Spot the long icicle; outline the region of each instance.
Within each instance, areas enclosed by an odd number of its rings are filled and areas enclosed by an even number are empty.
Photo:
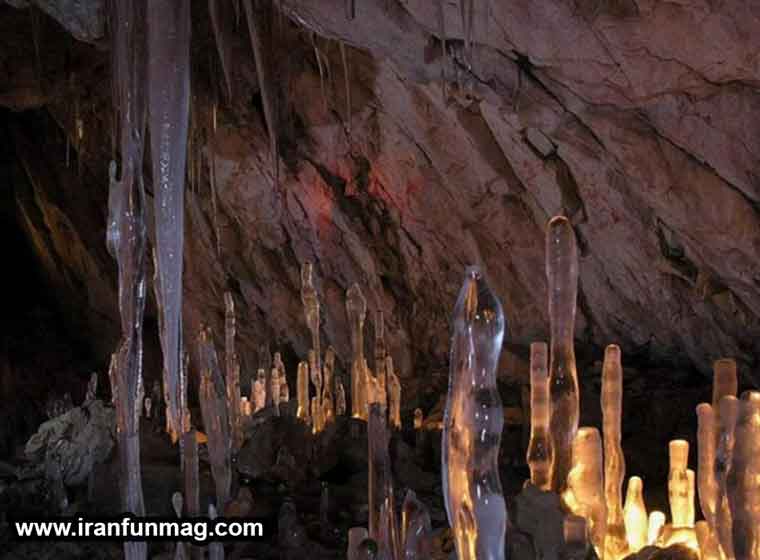
[[[265,118],[269,134],[272,163],[274,172],[275,192],[279,193],[279,155],[277,138],[278,134],[277,119],[274,96],[270,88],[270,74],[264,52],[265,48],[263,37],[264,27],[261,22],[262,18],[257,16],[254,11],[252,0],[243,0],[251,45],[254,55]]]
[[[152,167],[155,190],[154,206],[159,287],[163,306],[163,328],[164,382],[167,394],[167,425],[172,441],[176,442],[182,432],[181,388],[182,330],[182,284],[184,216],[184,186],[186,166],[190,83],[190,0],[149,0],[148,39],[149,59],[148,72]]]
[[[232,98],[232,85],[229,64],[230,66],[228,46],[225,42],[224,36],[222,7],[227,4],[225,2],[221,3],[217,0],[208,0],[208,6],[212,29],[217,50],[220,60],[225,82],[227,99],[229,102]]]
[[[116,162],[110,164],[109,211],[107,233],[107,247],[118,264],[119,296],[122,336],[119,346],[112,359],[110,373],[113,401],[116,411],[120,467],[120,483],[123,509],[139,516],[145,515],[140,464],[140,432],[139,427],[144,391],[142,375],[142,328],[145,299],[145,196],[141,171],[144,153],[145,99],[143,87],[145,56],[142,40],[146,14],[142,2],[125,1],[111,3],[113,64],[115,80],[116,104],[119,108],[119,140],[121,160],[120,181],[116,177]],[[126,560],[144,560],[147,556],[146,542],[125,542],[124,549]]]
[[[340,51],[343,68],[346,100],[347,126],[347,132],[350,144],[352,132],[352,117],[351,110],[352,106],[348,58],[344,43],[340,41]]]

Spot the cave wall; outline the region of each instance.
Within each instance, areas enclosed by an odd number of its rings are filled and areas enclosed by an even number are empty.
[[[626,358],[707,372],[713,359],[726,355],[738,358],[744,382],[753,382],[760,323],[759,215],[760,45],[760,9],[746,2],[568,1],[475,2],[472,66],[468,63],[458,2],[356,0],[356,19],[348,21],[344,2],[336,0],[281,0],[271,20],[273,82],[279,101],[280,186],[276,189],[260,90],[245,28],[226,3],[222,35],[231,92],[229,96],[204,2],[194,2],[192,133],[186,213],[185,276],[185,340],[192,341],[203,321],[223,333],[223,291],[233,290],[239,312],[240,352],[249,375],[262,342],[284,351],[291,364],[307,352],[309,341],[299,297],[299,263],[313,260],[322,301],[324,344],[334,344],[344,365],[350,353],[343,296],[352,281],[362,285],[370,310],[384,310],[388,343],[405,384],[417,400],[441,392],[447,367],[448,319],[466,264],[482,264],[503,303],[509,326],[502,373],[524,377],[527,344],[548,335],[543,229],[549,217],[562,211],[572,219],[581,251],[576,343],[592,357],[607,343],[619,342]],[[19,219],[59,297],[78,311],[77,327],[89,333],[104,361],[116,341],[115,266],[104,249],[108,162],[113,157],[110,76],[105,31],[83,36],[54,12],[0,5],[0,104],[15,111],[6,125],[31,188],[16,200]],[[86,2],[84,29],[105,30],[102,2]],[[343,65],[339,45],[345,44],[347,65]],[[441,56],[441,38],[452,55]],[[348,71],[350,109],[344,86]]]

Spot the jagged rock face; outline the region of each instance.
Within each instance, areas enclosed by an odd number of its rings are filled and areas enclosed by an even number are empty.
[[[313,260],[322,301],[324,337],[345,364],[350,351],[344,304],[344,292],[353,281],[361,283],[370,309],[384,309],[389,347],[407,389],[440,393],[447,360],[450,313],[466,264],[483,264],[508,317],[509,331],[502,366],[505,375],[523,370],[518,358],[532,340],[548,338],[543,228],[551,216],[562,211],[572,219],[581,249],[577,342],[590,349],[617,341],[626,354],[706,369],[721,355],[737,356],[748,381],[760,331],[759,202],[760,57],[760,10],[744,2],[575,1],[474,2],[472,73],[468,69],[458,2],[439,3],[426,0],[364,0],[356,3],[356,19],[348,21],[343,0],[291,0],[281,3],[286,18],[274,18],[272,58],[280,108],[281,186],[277,191],[245,24],[227,13],[223,34],[229,54],[233,98],[219,102],[215,131],[211,125],[213,99],[223,96],[223,80],[203,3],[194,3],[194,132],[186,210],[185,341],[193,341],[201,321],[222,332],[224,289],[234,291],[239,312],[240,352],[247,370],[256,367],[256,348],[264,341],[286,350],[285,359],[304,358],[310,343],[298,294],[300,262]],[[18,199],[23,224],[41,260],[62,292],[82,298],[88,329],[116,323],[114,265],[104,250],[106,170],[111,154],[108,55],[88,45],[73,45],[76,84],[29,97],[30,68],[18,66],[19,48],[34,53],[32,40],[27,44],[4,43],[0,59],[27,73],[0,92],[0,104],[16,109],[45,106],[75,146],[83,171],[78,181],[64,166],[64,141],[53,151],[31,141],[23,116],[8,119],[32,192]],[[42,42],[43,72],[58,77],[61,68]],[[338,41],[347,44],[349,111]],[[63,35],[48,21],[46,36],[53,46]],[[24,12],[2,5],[0,16],[21,19]],[[454,56],[441,56],[442,37]],[[209,160],[215,176],[215,189],[210,188]],[[77,118],[85,134],[78,138]]]

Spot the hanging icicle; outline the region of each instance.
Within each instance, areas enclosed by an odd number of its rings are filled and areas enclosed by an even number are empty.
[[[232,98],[232,86],[230,70],[229,47],[225,41],[223,25],[223,9],[225,2],[220,3],[218,0],[208,0],[208,4],[209,14],[215,42],[220,61],[225,82],[226,98],[229,102]]]
[[[265,52],[264,30],[265,26],[261,16],[254,11],[252,0],[243,0],[251,45],[254,55],[265,118],[270,138],[270,150],[274,173],[275,192],[279,194],[279,156],[277,139],[278,135],[277,117],[274,93],[270,87],[270,73]]]
[[[352,132],[351,97],[350,80],[348,60],[344,42],[339,42],[342,63],[343,67],[346,101],[347,134],[350,144]]]
[[[167,396],[167,425],[172,441],[176,442],[182,431],[182,417],[180,388],[182,349],[182,288],[184,205],[184,188],[187,148],[190,81],[189,47],[190,41],[190,0],[151,0],[149,4],[148,31],[149,66],[148,70],[149,105],[151,140],[151,155],[155,193],[156,240],[159,288],[163,305],[164,383]]]

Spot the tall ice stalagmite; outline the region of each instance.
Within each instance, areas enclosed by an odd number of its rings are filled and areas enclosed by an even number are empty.
[[[548,365],[548,351],[547,344],[543,342],[533,342],[530,347],[530,398],[531,414],[530,437],[526,458],[531,474],[531,483],[542,491],[551,491],[551,473],[553,452],[551,438],[549,431],[550,411]]]
[[[732,519],[728,495],[728,478],[732,465],[735,442],[735,432],[739,411],[739,400],[734,396],[729,394],[720,398],[718,409],[719,413],[717,428],[717,441],[715,457],[715,474],[718,491],[718,496],[716,518],[716,524],[717,528],[716,535],[725,557],[734,559]]]
[[[567,476],[572,465],[572,447],[579,420],[579,392],[574,351],[574,325],[576,308],[578,273],[578,260],[575,234],[569,220],[563,216],[558,216],[549,221],[546,240],[546,267],[549,296],[549,314],[551,326],[551,350],[549,374],[550,380],[551,414],[550,429],[554,451],[553,480],[552,488],[560,493],[565,487]]]
[[[112,162],[109,169],[110,179],[108,202],[107,246],[118,267],[118,304],[121,321],[121,338],[109,369],[113,403],[115,407],[120,466],[120,483],[122,508],[138,516],[145,514],[141,474],[139,423],[144,394],[142,374],[142,331],[146,289],[145,280],[146,240],[145,215],[145,195],[142,173],[145,125],[145,39],[146,15],[143,2],[126,0],[111,4],[112,54],[114,82],[114,104],[118,111],[120,175],[117,180],[116,163]],[[143,542],[125,542],[124,548],[126,560],[141,560],[147,558],[147,545]]]
[[[367,307],[366,301],[358,284],[353,284],[346,292],[346,308],[351,337],[352,353],[351,376],[351,395],[352,417],[367,419],[367,393],[364,352],[364,324]]]
[[[567,507],[575,514],[587,519],[589,530],[590,540],[600,557],[604,546],[606,521],[607,517],[605,505],[602,442],[598,429],[590,427],[583,427],[577,432],[573,442],[572,453],[573,466],[567,478],[567,488],[562,497]]]
[[[619,560],[627,555],[628,549],[622,503],[622,486],[625,475],[625,461],[621,444],[622,393],[622,369],[620,348],[616,345],[608,345],[605,351],[602,376],[602,390],[601,401],[603,417],[604,457],[604,490],[607,509],[606,534],[604,544],[604,560]]]
[[[668,487],[669,501],[671,512],[672,524],[674,528],[689,527],[689,484],[687,472],[689,445],[686,440],[672,440],[669,444],[669,465]]]
[[[697,406],[698,430],[697,434],[698,446],[698,458],[697,483],[699,500],[702,512],[709,527],[714,531],[716,527],[716,512],[718,491],[714,468],[715,458],[715,428],[713,407],[707,403],[702,403]]]
[[[496,383],[496,370],[505,330],[505,321],[500,302],[488,285],[483,274],[477,267],[469,267],[453,313],[453,333],[451,346],[449,386],[445,411],[442,445],[443,490],[448,519],[453,530],[458,560],[498,560],[504,558],[507,515],[498,469],[498,459],[504,415]]]
[[[149,115],[154,196],[154,206],[159,288],[161,293],[164,367],[164,384],[167,397],[167,424],[172,441],[176,442],[183,431],[180,386],[182,351],[182,286],[184,219],[184,185],[186,169],[190,84],[190,0],[148,0],[148,61]]]
[[[630,553],[636,553],[648,544],[648,520],[646,508],[643,496],[643,481],[639,476],[634,476],[629,479],[626,495],[625,505],[623,510],[625,527],[627,540]]]

